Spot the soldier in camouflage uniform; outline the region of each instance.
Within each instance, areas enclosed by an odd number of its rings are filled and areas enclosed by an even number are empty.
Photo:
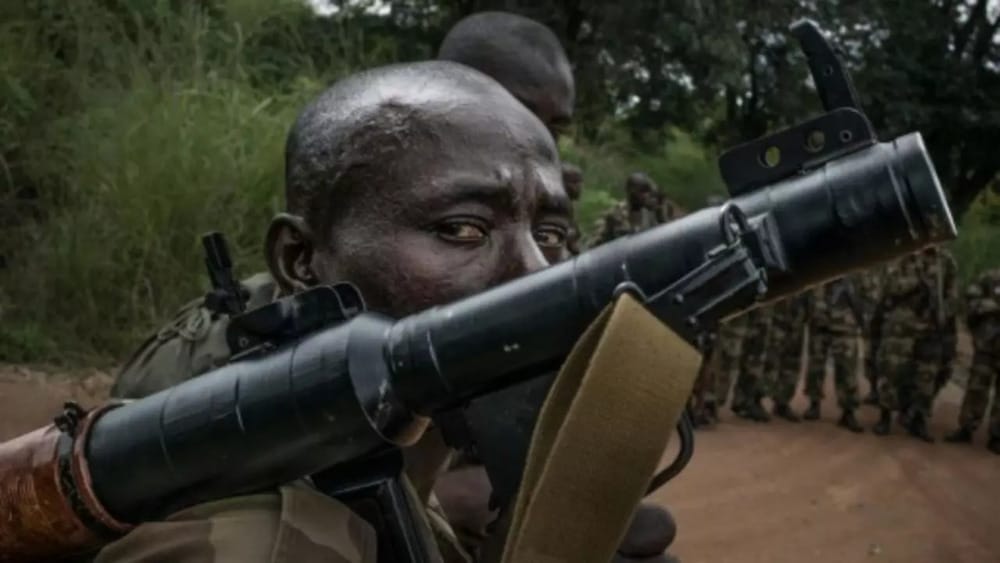
[[[810,406],[803,416],[807,420],[816,420],[820,418],[827,358],[832,357],[834,369],[834,380],[839,406],[842,412],[838,425],[854,432],[864,431],[854,415],[859,403],[856,372],[857,354],[857,339],[862,317],[851,280],[841,278],[814,289],[809,296],[810,336],[808,365],[806,377],[806,393],[810,400]]]
[[[928,280],[925,254],[935,252],[933,248],[901,258],[887,267],[880,307],[883,311],[882,344],[878,360],[878,388],[880,403],[880,418],[873,430],[878,436],[890,433],[893,412],[897,412],[901,423],[911,435],[928,442],[933,442],[927,425],[931,412],[930,399],[933,395],[937,366],[942,354],[940,342],[934,337],[936,292]]]
[[[948,250],[942,247],[936,247],[936,251],[924,253],[926,274],[935,291],[936,313],[934,317],[933,335],[941,347],[941,354],[931,368],[934,372],[934,395],[926,399],[932,404],[940,391],[951,378],[957,353],[958,332],[957,327],[957,315],[960,304],[958,285],[958,270],[955,258]]]
[[[734,395],[732,409],[737,416],[758,422],[770,422],[770,416],[761,403],[767,392],[766,381],[764,377],[764,365],[769,343],[769,337],[773,310],[769,307],[761,307],[746,313],[746,332],[743,339],[738,373]]]
[[[772,319],[769,347],[765,367],[770,395],[774,404],[772,412],[776,416],[792,422],[800,422],[799,416],[791,410],[790,403],[795,393],[802,364],[802,353],[808,304],[808,296],[804,293],[787,298],[775,304]]]
[[[581,169],[575,165],[563,162],[562,171],[563,185],[571,201],[575,204],[578,202],[582,194],[583,184],[583,178]],[[581,233],[578,225],[576,221],[576,214],[574,208],[573,221],[569,227],[569,231],[567,241],[567,249],[570,256],[578,255],[581,251],[580,246]]]
[[[714,345],[714,353],[718,355],[717,366],[714,388],[715,408],[722,407],[728,403],[733,382],[739,378],[740,366],[744,341],[748,326],[747,314],[724,321],[720,326],[717,340]],[[733,402],[734,407],[739,404],[734,397]]]
[[[648,229],[663,223],[664,215],[660,208],[659,190],[654,181],[642,172],[635,172],[627,178],[624,189],[626,198],[616,204],[595,222],[587,247],[592,248],[618,238],[631,235]]]
[[[966,291],[967,322],[973,337],[974,353],[968,381],[959,417],[959,428],[944,439],[953,443],[969,443],[987,411],[992,390],[994,400],[989,414],[987,448],[994,453],[1000,455],[1000,267],[983,273]]]
[[[347,278],[361,289],[371,310],[398,317],[467,295],[544,266],[542,247],[564,250],[564,240],[552,240],[567,218],[568,200],[559,182],[539,188],[520,179],[558,178],[557,155],[544,126],[495,83],[452,63],[424,63],[375,69],[337,83],[304,111],[291,132],[287,149],[286,198],[289,212],[275,218],[267,237],[267,255],[271,278],[260,285],[258,296],[281,295]],[[170,523],[146,523],[102,552],[102,563],[190,558],[201,560],[294,561],[372,561],[370,531],[335,535],[353,528],[343,506],[329,498],[309,495],[347,523],[324,531],[326,522],[299,522],[283,487],[276,496],[230,498],[221,506],[210,503],[175,516]],[[194,372],[215,363],[216,352],[228,356],[227,348],[204,353],[201,346],[213,347],[212,336],[224,332],[224,319],[207,316],[203,302],[190,305],[173,330],[163,331],[123,369],[117,389],[148,389],[198,375]],[[437,517],[429,483],[418,477],[435,477],[446,464],[449,452],[436,432],[428,432],[415,447],[405,450],[408,485],[415,502],[427,503],[428,513],[415,515],[422,535],[455,538],[444,519]],[[518,208],[510,209],[476,193],[461,195],[467,184],[446,181],[454,176],[495,178],[496,165],[519,172],[503,185]],[[512,228],[487,232],[481,224],[470,220],[464,208],[452,210],[458,197],[492,208]],[[275,538],[246,559],[237,535],[224,532],[232,524],[258,539]],[[505,251],[481,253],[469,260],[470,243],[493,237]],[[461,545],[441,545],[444,561],[469,561]],[[354,166],[375,154],[395,160],[396,166]],[[283,538],[297,538],[279,560],[270,558]],[[438,86],[414,93],[413,80]],[[565,200],[550,208],[535,198]],[[485,104],[492,108],[488,118],[476,109]],[[429,229],[423,217],[440,217]],[[304,511],[298,516],[321,515],[324,511]],[[411,182],[416,174],[434,181]],[[174,525],[191,517],[191,527]],[[293,504],[313,501],[299,495]],[[411,210],[421,210],[422,217],[410,217]],[[185,363],[184,357],[209,359]],[[380,103],[391,95],[394,105]],[[408,120],[399,123],[400,108]]]
[[[881,267],[873,267],[856,274],[853,278],[863,313],[867,321],[866,326],[861,327],[862,344],[864,345],[864,359],[865,377],[869,386],[868,393],[862,402],[868,405],[878,405],[877,378],[877,365],[876,360],[881,342],[881,331],[882,319],[881,310],[878,306],[881,296],[882,278],[885,270]]]
[[[696,427],[709,427],[718,422],[718,410],[720,395],[724,404],[729,392],[730,378],[721,374],[721,364],[720,335],[718,330],[708,336],[702,351],[702,363],[694,386],[692,390],[691,407],[693,415],[692,419]],[[706,206],[710,207],[719,205],[724,201],[721,197],[712,195],[706,199]],[[724,380],[726,391],[720,393],[719,387]]]

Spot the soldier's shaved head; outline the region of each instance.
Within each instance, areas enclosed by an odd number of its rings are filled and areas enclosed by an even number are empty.
[[[575,87],[571,66],[564,50],[555,34],[541,23],[519,15],[500,12],[481,12],[464,18],[451,29],[440,46],[438,58],[461,63],[474,68],[494,78],[543,121],[555,137],[567,125],[572,117],[575,98]]]
[[[554,146],[537,133],[541,130],[537,121],[515,110],[516,102],[488,77],[456,64],[432,61],[422,63],[394,65],[359,73],[336,83],[303,110],[293,126],[286,143],[286,199],[289,211],[309,218],[313,228],[324,228],[355,192],[369,190],[377,186],[403,188],[411,178],[408,174],[398,177],[404,160],[419,159],[431,145],[451,144],[446,133],[455,131],[461,112],[481,112],[483,118],[496,124],[523,126],[532,151],[557,159]],[[495,113],[511,122],[489,118],[489,113]],[[483,100],[490,100],[491,105],[483,106]]]
[[[646,174],[642,172],[634,172],[628,176],[625,185],[626,199],[630,207],[634,209],[645,207],[650,209],[654,209],[658,202],[658,187],[654,181]]]
[[[442,60],[377,68],[345,78],[324,92],[301,113],[290,133],[286,147],[286,195],[288,212],[276,218],[268,235],[269,269],[285,291],[346,279],[358,285],[372,309],[397,317],[469,295],[541,267],[562,255],[569,226],[569,201],[562,187],[560,163],[554,142],[544,125],[495,80],[466,66]]]

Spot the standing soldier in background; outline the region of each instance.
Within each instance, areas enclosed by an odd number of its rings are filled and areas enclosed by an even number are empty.
[[[959,417],[959,428],[944,439],[950,443],[970,443],[974,434],[987,410],[992,389],[994,396],[989,418],[987,447],[991,452],[1000,455],[1000,268],[985,272],[966,290],[967,322],[973,337],[974,353],[968,382]]]
[[[820,419],[827,358],[832,356],[834,371],[834,380],[839,406],[842,412],[837,424],[853,432],[860,433],[863,429],[856,419],[855,411],[859,404],[856,369],[857,363],[857,336],[864,321],[852,282],[845,278],[841,278],[814,289],[809,297],[810,333],[808,368],[806,376],[806,393],[810,400],[810,406],[803,416],[807,421]]]
[[[878,360],[878,389],[880,404],[880,418],[873,430],[878,436],[890,433],[893,411],[898,412],[900,422],[910,434],[927,442],[933,442],[927,424],[930,414],[930,404],[926,398],[932,397],[937,363],[941,356],[940,343],[935,341],[933,328],[935,324],[935,291],[927,279],[924,254],[934,251],[930,249],[904,257],[886,267],[881,308],[883,312],[882,345]]]
[[[774,404],[772,412],[776,416],[792,422],[800,422],[800,417],[790,409],[790,403],[795,393],[802,364],[802,350],[807,317],[808,297],[806,292],[779,302],[774,305],[770,334],[770,343],[765,364],[765,373],[769,384],[770,394]]]
[[[591,238],[586,247],[591,248],[618,238],[640,232],[665,222],[665,216],[661,208],[661,198],[658,187],[644,172],[634,172],[627,178],[625,186],[625,199],[617,203],[596,222]]]
[[[686,213],[678,204],[669,198],[664,190],[658,187],[656,193],[657,203],[656,212],[659,223],[666,223],[685,215]]]
[[[868,393],[861,403],[878,406],[879,402],[877,386],[877,356],[881,343],[882,309],[878,306],[881,300],[883,268],[878,266],[860,272],[853,278],[859,301],[866,320],[865,325],[861,327],[861,336],[864,353],[864,374],[869,386]]]
[[[709,427],[718,422],[718,416],[719,396],[723,398],[723,404],[728,395],[729,377],[721,374],[720,331],[716,330],[707,340],[702,350],[702,363],[693,389],[690,403],[692,410],[692,421],[695,427]],[[725,200],[721,197],[713,195],[708,197],[706,201],[706,206],[711,207],[718,206]],[[721,381],[726,381],[726,390],[722,394],[718,388]]]
[[[956,260],[948,250],[942,247],[937,247],[936,252],[924,253],[927,275],[935,290],[935,317],[934,334],[941,347],[941,354],[936,362],[931,368],[934,372],[934,394],[928,400],[932,406],[938,394],[951,378],[957,353],[957,313],[960,306],[957,277],[958,273]]]
[[[764,376],[764,365],[767,352],[773,310],[771,306],[755,308],[746,314],[746,331],[743,341],[736,387],[734,394],[732,410],[737,416],[758,422],[770,422],[770,416],[761,403],[766,393],[766,384]]]
[[[581,235],[577,220],[575,206],[581,197],[583,185],[583,178],[581,169],[575,165],[563,162],[562,169],[563,186],[574,207],[572,215],[572,222],[569,227],[566,245],[568,253],[571,257],[577,255],[581,252],[580,247],[580,241]]]
[[[715,400],[716,409],[720,408],[728,403],[731,389],[734,379],[739,380],[741,358],[744,342],[748,328],[748,315],[742,315],[725,321],[719,327],[718,338],[715,343],[714,350],[718,357],[716,376],[714,384]],[[732,405],[734,412],[739,405],[740,392],[735,390]]]
[[[712,334],[702,348],[702,362],[695,383],[693,387],[689,404],[692,416],[692,422],[695,428],[712,426],[718,422],[718,410],[715,389],[715,385],[718,378],[719,364],[719,356],[717,352],[717,334]]]

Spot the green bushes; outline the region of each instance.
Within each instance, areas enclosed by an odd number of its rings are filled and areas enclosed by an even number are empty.
[[[578,209],[578,216],[582,227],[587,230],[602,213],[618,199],[624,196],[623,190],[626,177],[632,172],[643,171],[653,178],[669,197],[689,211],[704,206],[709,195],[726,193],[719,176],[714,153],[697,144],[688,134],[675,130],[664,145],[655,151],[640,151],[630,144],[625,130],[618,130],[602,135],[603,140],[593,144],[565,139],[561,144],[563,159],[581,166],[584,178],[584,189]]]
[[[284,134],[302,105],[325,85],[345,73],[399,58],[394,41],[336,21],[317,19],[296,0],[232,0],[212,2],[77,0],[71,3],[39,0],[0,4],[0,218],[0,361],[115,362],[129,352],[176,308],[207,289],[199,235],[213,229],[228,234],[240,276],[262,268],[260,249],[267,220],[282,206]],[[712,153],[678,130],[657,150],[639,149],[624,129],[610,121],[592,143],[566,138],[561,146],[565,159],[584,168],[585,190],[578,214],[584,230],[621,195],[625,176],[638,169],[649,173],[675,201],[690,210],[702,206],[707,195],[724,193]],[[955,244],[964,277],[1000,262],[1000,230],[995,199],[977,205],[962,225],[963,238]],[[213,4],[214,10],[195,10],[193,4]]]
[[[114,11],[106,3],[80,1],[79,9],[65,16],[24,9],[0,31],[0,46],[20,46],[20,50],[1,49],[5,105],[0,124],[5,138],[17,140],[2,147],[6,162],[14,162],[0,193],[4,266],[0,270],[0,361],[90,361],[115,358],[132,348],[178,306],[206,289],[199,234],[218,228],[229,235],[242,274],[258,269],[264,226],[281,204],[284,136],[301,105],[346,67],[327,68],[321,73],[305,64],[294,80],[271,85],[251,84],[258,69],[247,64],[246,42],[259,40],[239,24],[214,21],[198,11],[169,11],[161,1],[138,5],[148,10]],[[273,30],[285,28],[260,24],[271,44],[278,42]],[[300,17],[293,10],[277,17]],[[259,17],[276,17],[268,10]]]
[[[949,245],[958,262],[960,277],[964,286],[985,270],[1000,267],[1000,191],[986,191],[981,195],[962,219],[958,226],[959,238]]]

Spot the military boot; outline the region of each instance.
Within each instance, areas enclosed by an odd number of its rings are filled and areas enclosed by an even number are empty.
[[[892,413],[890,410],[882,408],[881,411],[879,420],[873,428],[872,431],[877,435],[883,436],[889,434],[891,428],[892,418]]]
[[[773,409],[773,414],[778,417],[791,422],[800,422],[801,418],[793,411],[787,403],[785,404],[776,404]]]
[[[837,425],[855,433],[862,433],[864,429],[857,420],[852,409],[845,409],[838,421]]]
[[[751,401],[744,405],[742,409],[738,411],[734,411],[740,417],[757,422],[769,422],[771,418],[759,401]]]
[[[714,421],[710,415],[707,408],[703,407],[694,413],[691,418],[692,426],[696,428],[706,428],[711,427],[714,423]]]
[[[715,401],[710,401],[705,404],[704,408],[704,412],[705,416],[709,419],[711,424],[717,423],[719,420],[718,410],[718,406]]]
[[[987,444],[987,448],[994,454],[1000,455],[1000,436],[991,436]]]
[[[805,420],[814,421],[819,419],[821,415],[821,409],[819,401],[811,400],[808,408],[803,414],[802,418]]]
[[[923,414],[917,413],[912,413],[909,419],[906,429],[910,435],[929,443],[934,443],[935,439],[930,433],[927,423],[927,419]]]
[[[965,427],[961,427],[944,437],[944,441],[950,443],[963,444],[972,443],[973,433],[970,429]]]

